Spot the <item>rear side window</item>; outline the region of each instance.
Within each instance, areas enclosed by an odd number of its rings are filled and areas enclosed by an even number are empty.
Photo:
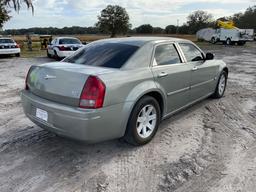
[[[98,66],[112,68],[121,68],[130,57],[137,51],[139,47],[137,46],[125,44],[115,43],[97,43],[99,44],[94,44],[92,45],[88,44],[85,48],[79,51],[70,57],[67,58],[62,61],[67,62],[87,65],[94,66]]]
[[[203,60],[203,56],[201,51],[196,47],[192,44],[186,43],[181,43],[179,44],[188,62],[191,62]]]
[[[0,44],[9,43],[13,43],[15,42],[11,39],[0,39]]]
[[[165,65],[181,63],[181,61],[178,53],[176,49],[173,44],[163,44],[165,45],[160,45],[156,47],[155,52],[155,58],[157,65]]]
[[[63,39],[59,39],[59,44],[81,44],[81,42],[77,39],[71,39],[65,38]]]

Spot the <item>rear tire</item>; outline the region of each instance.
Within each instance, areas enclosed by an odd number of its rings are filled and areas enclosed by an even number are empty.
[[[159,104],[156,99],[150,96],[145,96],[139,100],[133,109],[130,115],[127,126],[125,135],[124,137],[125,141],[133,145],[137,146],[146,144],[146,143],[150,142],[155,135],[157,131],[161,118],[161,114]]]
[[[20,53],[18,53],[14,55],[17,57],[20,57]]]
[[[226,45],[232,45],[232,42],[230,38],[229,37],[226,41]]]
[[[211,43],[214,44],[216,44],[216,40],[213,36],[211,39]]]
[[[227,82],[227,78],[228,76],[226,72],[224,71],[222,71],[219,78],[214,94],[211,96],[214,98],[219,98],[223,97],[224,94],[226,89]]]
[[[56,60],[60,60],[60,57],[58,55],[56,50],[54,50],[54,59]]]

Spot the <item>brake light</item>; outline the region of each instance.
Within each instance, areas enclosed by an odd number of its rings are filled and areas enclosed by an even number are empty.
[[[105,90],[106,88],[104,83],[97,77],[93,76],[89,76],[83,88],[80,98],[79,107],[82,108],[92,108],[90,109],[102,108],[103,106],[104,99],[105,95]]]
[[[17,44],[16,43],[15,48],[19,48],[21,47]]]
[[[27,73],[25,81],[25,90],[29,90],[28,81],[28,77],[31,70],[31,67],[30,67]]]

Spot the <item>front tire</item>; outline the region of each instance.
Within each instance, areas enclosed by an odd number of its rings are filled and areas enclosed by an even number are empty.
[[[153,97],[147,96],[145,96],[139,100],[132,111],[129,118],[124,139],[129,143],[136,146],[143,145],[151,141],[152,139],[155,135],[157,131],[160,122],[161,116],[161,114],[159,104]]]
[[[217,86],[216,87],[214,94],[211,96],[214,98],[219,98],[223,97],[224,94],[226,89],[227,82],[227,78],[228,76],[226,72],[224,71],[222,71],[222,73],[220,75]]]

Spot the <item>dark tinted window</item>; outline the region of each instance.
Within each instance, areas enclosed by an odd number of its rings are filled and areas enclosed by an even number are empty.
[[[137,46],[130,45],[126,44],[112,43],[103,43],[99,44],[89,44],[83,49],[79,51],[70,57],[64,59],[64,62],[67,62],[81,64],[95,66],[99,66],[113,68],[121,68],[124,64],[136,51],[139,47]]]
[[[15,42],[11,39],[0,39],[0,44],[9,43],[13,43]]]
[[[198,50],[197,47],[194,46],[194,45],[187,43],[180,43],[180,46],[188,62],[195,61],[203,60],[203,57],[201,51]]]
[[[81,42],[80,41],[76,39],[72,39],[71,37],[71,39],[65,38],[63,39],[59,39],[59,44],[81,44]]]
[[[178,53],[176,49],[173,44],[166,44],[164,45],[160,45],[156,47],[155,54],[155,59],[158,65],[162,65],[171,64],[181,63],[181,61]]]

